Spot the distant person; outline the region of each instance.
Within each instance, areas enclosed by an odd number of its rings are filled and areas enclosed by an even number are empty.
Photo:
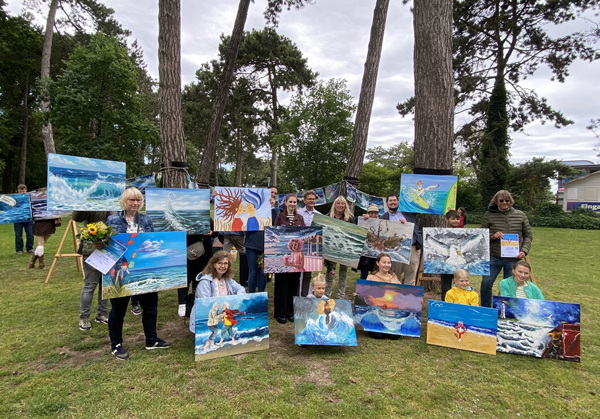
[[[458,226],[460,228],[464,228],[467,223],[467,215],[466,211],[464,207],[460,207],[458,208],[458,212],[460,215],[460,222]]]
[[[346,198],[343,196],[339,196],[334,201],[330,211],[329,216],[338,220],[342,220],[353,224],[357,224],[357,220],[351,213]],[[348,266],[339,264],[338,290],[337,299],[345,299],[345,294],[347,274]],[[325,266],[327,271],[326,278],[327,283],[326,294],[331,295],[332,294],[334,281],[336,264],[330,261],[325,261]]]
[[[454,283],[456,286],[451,288],[450,290],[446,292],[444,301],[454,303],[475,306],[479,306],[479,295],[469,287],[469,277],[467,271],[463,269],[457,269],[454,274]]]
[[[451,210],[446,213],[445,218],[447,228],[460,228],[460,222],[461,218],[459,212],[454,210]],[[445,302],[445,297],[447,292],[452,288],[452,284],[454,277],[452,274],[441,274],[441,300]]]
[[[316,201],[318,197],[315,191],[309,190],[304,193],[303,198],[305,206],[302,208],[297,209],[298,214],[300,214],[303,218],[306,226],[311,226],[314,214],[322,214],[317,210],[315,208]],[[311,282],[312,272],[304,272],[301,276],[300,295],[304,297],[308,295]]]
[[[61,219],[51,219],[49,220],[38,220],[33,223],[33,233],[36,237],[37,245],[29,265],[29,268],[34,268],[36,260],[39,260],[38,266],[41,270],[45,267],[44,260],[44,247],[49,239],[56,231],[56,226],[61,224]],[[40,193],[46,191],[46,187],[39,189]]]
[[[26,238],[25,249],[27,253],[34,253],[33,248],[33,240],[34,236],[33,231],[33,221],[29,220],[24,222],[14,223],[15,241],[15,248],[17,254],[23,254],[24,249],[23,236],[23,229],[25,232]],[[19,184],[17,188],[17,193],[22,194],[27,194],[27,186],[23,184]]]
[[[373,271],[375,264],[375,258],[365,256],[361,256],[359,260],[357,270],[360,270],[360,279],[366,279],[370,272]],[[370,218],[375,219],[379,219],[379,208],[376,204],[372,204],[368,206],[366,214],[363,214],[363,218],[366,220]]]
[[[324,275],[321,273],[315,277],[311,279],[311,286],[309,294],[308,293],[307,298],[316,299],[329,300],[329,297],[325,295],[326,284],[326,280]]]
[[[534,284],[529,281],[531,270],[531,266],[526,262],[522,260],[516,262],[513,268],[512,276],[501,281],[500,284],[500,296],[544,300],[544,297],[540,289]]]

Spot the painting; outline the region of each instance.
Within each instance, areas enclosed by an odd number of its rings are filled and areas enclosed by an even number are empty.
[[[366,257],[375,258],[381,253],[387,253],[393,262],[409,264],[412,246],[412,239],[414,223],[402,223],[397,221],[393,221],[369,218],[365,220],[359,217],[359,225],[367,228],[367,237],[361,254]]]
[[[119,200],[126,187],[125,175],[126,167],[125,163],[81,157],[53,154],[48,154],[48,172],[47,209],[53,211],[121,211]]]
[[[498,320],[497,351],[507,353],[560,360],[580,362],[580,305],[572,303],[493,296],[493,307],[497,310]]]
[[[456,209],[457,176],[444,176],[413,174],[401,174],[401,181],[399,199],[399,210],[403,212],[431,214],[445,214],[447,211]]]
[[[302,227],[281,226],[277,227],[265,227],[264,250],[264,273],[271,273],[296,272],[313,272],[322,270],[323,264],[321,251],[323,242],[322,228],[318,227]]]
[[[24,194],[10,194],[0,195],[0,224],[7,224],[27,222],[32,220],[32,215],[30,203],[30,195],[26,193]]]
[[[151,217],[156,231],[185,231],[189,234],[205,234],[210,232],[210,191],[207,189],[178,189],[156,188],[148,188],[146,191],[146,214]]]
[[[323,188],[316,188],[311,190],[312,191],[317,195],[316,201],[315,202],[315,206],[318,206],[323,205],[327,203],[324,192]],[[296,194],[298,202],[298,208],[302,208],[305,206],[303,201],[304,197],[304,193],[308,191],[303,191]],[[283,205],[286,194],[283,194],[283,198],[282,196],[280,203]]]
[[[385,203],[385,198],[373,196],[357,190],[356,196],[356,200],[355,204],[362,209],[367,210],[370,205],[373,204],[377,205],[379,209],[379,216],[383,215],[387,210],[388,212],[387,206]]]
[[[423,231],[424,248],[423,261],[425,273],[453,274],[458,269],[465,269],[470,275],[490,275],[489,229],[453,228],[425,228]]]
[[[103,278],[103,299],[142,294],[178,288],[187,287],[187,281],[186,232],[149,232],[145,233],[122,233],[111,237],[128,248],[125,253],[115,265]]]
[[[32,217],[34,221],[61,218],[71,216],[72,211],[47,211],[47,193],[44,189],[44,191],[33,191],[29,193],[30,197],[31,205]]]
[[[223,187],[215,187],[214,202],[215,231],[255,231],[264,230],[264,227],[272,225],[271,215],[270,194],[270,189],[266,188],[245,188]]]
[[[496,339],[498,323],[498,318],[497,310],[492,308],[451,303],[433,300],[429,300],[427,332],[427,343],[429,344],[464,350],[495,355],[496,351]]]
[[[199,361],[269,349],[268,299],[266,291],[260,293],[245,294],[206,298],[196,298],[195,303],[195,360]]]
[[[126,179],[126,188],[135,187],[144,195],[146,188],[156,188],[155,174],[149,174],[151,175],[136,176],[138,177],[130,178]]]
[[[333,218],[327,215],[315,214],[312,221],[312,227],[319,227],[323,228],[323,258],[333,262],[348,266],[352,268],[357,268],[360,257],[367,235],[367,229],[354,224]]]
[[[349,300],[336,300],[332,299],[326,300],[301,297],[294,297],[294,313],[295,343],[299,345],[355,346],[357,346],[356,334],[352,314],[351,304]]]
[[[355,323],[360,324],[365,331],[370,331],[404,336],[421,337],[421,320],[424,288],[420,286],[405,285],[371,281],[360,279],[357,280],[354,310],[354,317]]]
[[[325,198],[327,202],[327,203],[331,203],[340,195],[341,191],[341,183],[339,182],[334,184],[326,186],[324,189],[325,194]]]

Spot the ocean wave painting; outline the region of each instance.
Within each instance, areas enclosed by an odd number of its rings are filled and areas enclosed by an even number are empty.
[[[340,195],[341,191],[341,182],[339,182],[334,184],[326,186],[324,189],[325,197],[327,203],[331,203]]]
[[[326,215],[318,214],[314,214],[311,226],[323,228],[323,258],[352,268],[357,268],[360,257],[367,235],[367,229],[363,227],[347,222],[335,219]]]
[[[425,273],[453,274],[458,269],[465,269],[470,275],[490,275],[489,229],[455,228],[431,228],[425,227],[423,231],[423,264]]]
[[[413,174],[402,174],[399,197],[399,211],[413,213],[436,214],[444,214],[449,210],[456,210],[457,176],[444,176]]]
[[[367,239],[364,244],[361,255],[366,257],[375,258],[381,253],[385,253],[389,254],[392,261],[407,264],[409,264],[412,247],[412,238],[414,223],[402,223],[397,221],[393,221],[369,218],[365,220],[360,217],[359,222],[360,226],[367,228]]]
[[[53,154],[48,154],[48,163],[47,209],[51,211],[117,211],[121,210],[119,203],[120,198],[125,188],[125,173],[126,167],[125,163],[81,157]]]
[[[265,227],[264,250],[264,273],[302,272],[310,272],[321,271],[323,265],[321,252],[323,240],[322,232],[322,228],[318,227],[300,227],[281,226],[277,227]],[[290,247],[293,244],[300,245],[303,261],[301,269],[293,266],[293,253]]]
[[[355,346],[357,346],[356,334],[355,330],[350,301],[329,299],[331,300],[312,299],[301,297],[294,297],[294,315],[295,343],[299,345]]]
[[[147,175],[139,176],[132,178],[126,178],[126,188],[135,187],[144,195],[146,188],[155,188],[156,184],[155,175],[153,174]]]
[[[216,231],[262,231],[267,226],[272,224],[271,216],[270,193],[270,189],[266,188],[245,188],[223,187],[214,187],[214,222]]]
[[[103,275],[103,299],[142,294],[187,286],[187,277],[186,236],[185,232],[149,232],[147,233],[122,233],[111,237],[128,248],[108,274]]]
[[[268,299],[266,291],[261,293],[243,294],[209,298],[199,298],[195,300],[195,360],[199,361],[267,349],[269,348]],[[214,330],[208,327],[210,322]]]
[[[61,218],[71,216],[72,212],[70,211],[47,211],[47,195],[46,191],[34,191],[29,193],[31,201],[31,205],[32,215],[34,221],[41,220]]]
[[[185,231],[189,234],[207,234],[210,230],[210,191],[207,189],[178,189],[156,188],[148,188],[146,191],[146,214],[151,217],[156,231]]]
[[[0,224],[7,224],[27,222],[32,220],[32,216],[30,202],[30,195],[26,193],[24,194],[12,194],[0,195]]]

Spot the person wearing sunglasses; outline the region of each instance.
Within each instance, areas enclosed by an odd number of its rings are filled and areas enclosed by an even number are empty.
[[[533,238],[531,228],[527,216],[521,211],[513,208],[514,201],[510,193],[505,190],[501,190],[495,194],[490,203],[488,210],[483,217],[481,227],[489,229],[490,241],[490,276],[482,276],[481,291],[481,307],[491,307],[492,303],[492,288],[498,274],[503,270],[503,278],[507,278],[511,276],[514,265],[518,260],[524,258],[529,252]],[[518,234],[519,238],[519,253],[516,258],[501,257],[501,241],[505,234]]]

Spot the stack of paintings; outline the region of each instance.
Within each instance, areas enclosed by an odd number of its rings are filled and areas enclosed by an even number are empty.
[[[423,229],[424,248],[423,261],[425,273],[453,274],[458,269],[465,269],[470,275],[490,275],[489,229],[451,228],[427,228]]]
[[[321,253],[322,243],[323,245],[322,228],[318,227],[302,227],[281,226],[277,227],[265,227],[264,254],[264,273],[271,273],[296,272],[308,272],[321,271],[323,266],[323,261]]]
[[[146,191],[146,214],[151,217],[156,231],[185,231],[189,234],[207,234],[210,230],[210,191],[207,189],[178,189],[156,188],[148,188]]]
[[[357,346],[356,334],[350,301],[341,299],[337,300],[331,299],[327,300],[301,297],[294,297],[294,313],[295,343],[299,345],[355,346]]]

